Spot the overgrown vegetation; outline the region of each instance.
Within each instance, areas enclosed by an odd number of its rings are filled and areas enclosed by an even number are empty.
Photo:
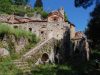
[[[41,15],[43,19],[44,18],[45,20],[45,17],[46,19],[49,13],[45,11],[44,11],[42,7],[35,7],[33,10],[33,12],[37,12],[36,13]]]
[[[51,64],[47,64],[45,65],[41,65],[34,67],[33,66],[32,74],[35,75],[74,75],[74,71],[72,71],[71,67],[67,65],[57,65]]]
[[[39,39],[36,37],[36,35],[28,31],[23,30],[19,29],[14,29],[14,28],[9,26],[9,25],[4,24],[0,24],[0,37],[2,37],[6,34],[7,35],[14,35],[17,39],[22,37],[27,38],[30,42],[35,43],[37,43]]]
[[[23,15],[28,14],[26,15],[30,17],[34,15],[34,12],[36,12],[42,16],[42,18],[47,18],[48,14],[48,13],[44,11],[42,5],[43,5],[42,3],[41,8],[39,5],[38,7],[36,2],[36,6],[36,7],[33,8],[30,6],[26,4],[30,1],[28,0],[0,0],[0,14],[5,14],[3,13],[8,14],[13,14],[21,16],[25,16]],[[35,1],[37,2],[37,0]],[[39,3],[39,2],[38,1],[38,3]]]
[[[22,55],[32,47],[34,47],[39,40],[40,39],[36,37],[36,35],[30,32],[23,30],[19,29],[15,29],[12,27],[6,24],[2,24],[1,22],[0,27],[0,46],[1,48],[5,48],[9,51],[10,55],[5,57],[0,57],[0,75],[23,75],[23,72],[16,67],[13,63],[13,60],[19,59]],[[13,40],[10,38],[12,35],[16,38],[16,39],[15,39],[17,43],[17,39],[19,39],[22,37],[26,39],[28,39],[29,42],[18,54],[15,50],[15,43],[11,41]],[[3,42],[2,42],[5,35],[7,36],[7,41],[6,39],[7,45],[7,47],[4,46]]]
[[[29,0],[0,0],[0,13],[5,13],[10,14],[19,13],[17,12],[22,13],[18,10],[21,10],[23,7],[23,13],[25,11],[25,7],[27,4]],[[21,8],[21,6],[22,6],[22,7]],[[31,10],[31,9],[30,8],[30,10]]]
[[[66,21],[68,20],[66,13],[64,13],[65,22]]]
[[[92,43],[91,45],[91,48],[96,49],[99,51],[100,49],[100,33],[99,35],[100,29],[100,4],[96,5],[96,6],[93,12],[90,14],[91,18],[88,24],[87,28],[85,32],[89,40],[90,39]]]
[[[11,59],[14,60],[19,58],[26,52],[36,45],[38,43],[40,39],[37,37],[36,36],[36,35],[31,32],[19,29],[16,29],[6,24],[0,24],[0,46],[1,48],[5,48],[9,51]],[[23,39],[24,39],[28,40],[27,44],[25,44],[24,48],[23,48],[17,53],[15,49],[15,44],[16,46],[15,42],[13,42],[11,41],[15,38],[12,38],[12,36],[16,38],[15,39],[16,43],[17,43],[19,39],[23,37]],[[7,39],[6,40],[7,45],[5,46],[2,41],[5,35],[6,35]]]
[[[10,57],[2,58],[0,56],[0,75],[21,75],[22,71],[18,69],[17,68],[13,63]]]

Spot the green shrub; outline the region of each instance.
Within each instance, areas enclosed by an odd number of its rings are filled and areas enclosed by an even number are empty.
[[[33,10],[33,12],[35,12],[39,13],[42,17],[42,18],[46,19],[44,18],[47,18],[48,14],[48,12],[44,11],[42,7],[35,7]]]
[[[17,69],[17,67],[12,63],[11,58],[7,57],[6,58],[0,58],[0,60],[2,59],[2,61],[0,61],[0,70],[0,75],[18,75],[16,74],[21,73],[21,70]]]
[[[68,20],[66,13],[64,13],[65,22],[66,21]]]
[[[72,68],[67,65],[58,65],[50,64],[46,64],[44,65],[40,65],[33,67],[32,71],[31,71],[33,75],[74,75],[73,72],[73,70],[71,69]]]

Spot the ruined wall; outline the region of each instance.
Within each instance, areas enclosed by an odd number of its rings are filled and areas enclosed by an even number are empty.
[[[57,39],[60,40],[62,39],[66,30],[66,28],[70,26],[68,23],[64,22],[48,22],[48,26],[47,26],[49,34],[52,33],[52,36]],[[50,37],[49,35],[48,39]]]
[[[30,23],[17,24],[11,24],[12,27],[21,29],[29,31],[36,34],[36,35],[41,37],[41,39],[48,39],[46,38],[47,36],[47,23],[45,22],[28,22]],[[42,34],[43,34],[43,35],[42,36]],[[44,36],[45,36],[45,37],[44,38]]]
[[[75,26],[71,25],[70,26],[70,37],[71,39],[75,37]]]
[[[30,61],[34,63],[36,63],[37,60],[42,57],[43,54],[46,53],[49,55],[50,55],[53,50],[54,52],[54,45],[56,44],[56,40],[53,38],[50,39],[44,42],[37,47],[32,50],[29,50],[31,51],[24,55],[23,56],[21,60],[24,61]]]
[[[33,32],[34,33],[41,38],[42,41],[53,37],[59,40],[62,39],[66,30],[66,26],[67,27],[69,28],[70,26],[71,25],[66,22],[28,22],[30,23],[16,24],[11,24],[12,27],[17,28],[23,29],[29,31]]]
[[[0,22],[7,22],[7,19],[9,16],[5,14],[0,14]]]
[[[0,48],[4,48],[8,50],[10,54],[11,53],[13,53],[20,52],[24,47],[25,49],[26,44],[27,46],[28,44],[29,43],[27,39],[22,37],[18,39],[16,39],[14,35],[7,35],[5,34],[2,40],[0,37]]]

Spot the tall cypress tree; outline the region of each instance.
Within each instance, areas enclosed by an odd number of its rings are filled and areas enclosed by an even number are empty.
[[[100,50],[99,46],[100,48],[100,4],[96,6],[94,10],[91,14],[91,19],[89,23],[88,22],[88,27],[86,31],[86,34],[89,39],[92,40],[92,47],[96,49],[99,49]]]
[[[92,5],[93,5],[94,1],[96,4],[100,3],[100,0],[74,0],[74,3],[76,7],[81,7],[86,8]]]
[[[34,7],[43,7],[43,5],[42,0],[36,0]]]

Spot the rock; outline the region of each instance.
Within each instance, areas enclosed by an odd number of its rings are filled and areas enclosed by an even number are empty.
[[[15,50],[16,52],[20,52],[22,48],[24,48],[27,43],[28,43],[25,38],[21,37],[17,42],[17,44],[15,46]]]
[[[9,51],[4,48],[0,48],[0,56],[6,56],[10,55]]]

